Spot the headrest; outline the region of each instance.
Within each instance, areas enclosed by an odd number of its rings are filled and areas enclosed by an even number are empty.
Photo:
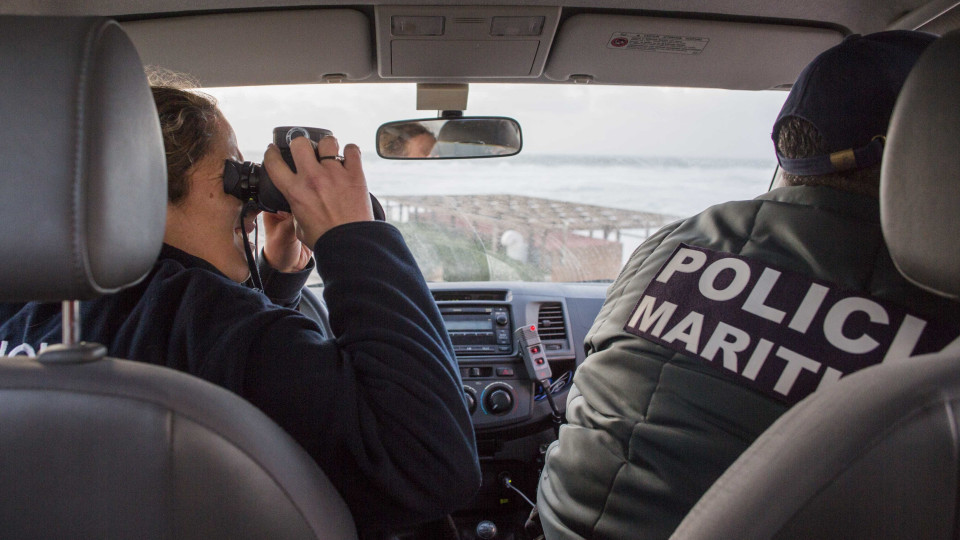
[[[920,58],[905,82],[892,116],[882,165],[880,194],[882,227],[892,258],[900,271],[908,280],[930,291],[952,298],[960,297],[960,164],[960,69],[960,31],[954,31],[930,45]]]
[[[157,112],[137,52],[117,23],[99,18],[0,16],[0,65],[4,65],[0,85],[0,160],[4,167],[0,181],[0,253],[0,301],[57,300],[88,299],[135,283],[148,272],[160,251],[165,223],[166,199],[166,165]]]

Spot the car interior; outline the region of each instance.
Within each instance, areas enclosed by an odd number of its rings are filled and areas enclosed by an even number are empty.
[[[756,195],[778,184],[768,126],[798,74],[812,58],[851,35],[901,28],[945,35],[924,56],[901,93],[884,152],[881,204],[884,234],[895,262],[910,282],[955,299],[958,252],[950,241],[958,217],[956,178],[960,137],[960,2],[953,0],[802,0],[794,3],[721,0],[363,1],[172,0],[59,2],[11,0],[0,6],[4,132],[0,151],[13,173],[2,183],[7,260],[0,267],[5,302],[63,301],[64,342],[39,351],[1,348],[0,377],[1,535],[16,538],[356,538],[357,532],[346,505],[311,458],[261,411],[227,391],[175,371],[110,357],[76,334],[77,303],[133,285],[150,269],[160,249],[166,204],[163,146],[144,68],[185,73],[219,99],[241,138],[255,131],[267,144],[274,126],[297,125],[279,113],[297,91],[324,105],[320,117],[348,107],[356,120],[321,126],[358,137],[370,182],[388,220],[403,231],[433,294],[453,343],[479,452],[483,484],[471,503],[443,520],[392,532],[389,538],[524,539],[546,446],[556,438],[556,419],[584,353],[584,340],[622,263],[642,240],[692,207],[641,202],[662,190],[670,200],[695,199],[693,208]],[[802,402],[769,429],[704,496],[673,538],[956,538],[958,517],[957,352],[943,353],[869,368]],[[649,158],[640,147],[609,162],[564,152],[561,140],[584,138],[623,148],[672,136],[663,126],[688,113],[696,124],[724,114],[720,91],[768,101],[759,136],[769,147],[767,161],[720,162],[725,171],[753,170],[746,195],[719,190],[711,203],[661,176],[632,189],[629,165]],[[515,330],[537,327],[552,380],[545,390],[526,374]],[[438,141],[431,153],[396,152],[386,141],[406,129],[423,129]],[[333,336],[322,299],[323,283],[316,280],[303,290],[300,310]],[[608,92],[639,91],[610,106],[624,124],[607,130],[594,112]],[[673,106],[643,117],[622,105],[658,93]],[[670,171],[679,159],[692,175],[710,175],[706,162],[667,157],[653,160],[652,171]],[[377,116],[371,103],[401,101],[408,118]],[[688,111],[675,94],[703,98],[708,106]],[[247,159],[260,160],[253,143],[240,142]],[[700,139],[689,133],[679,142],[696,150]]]

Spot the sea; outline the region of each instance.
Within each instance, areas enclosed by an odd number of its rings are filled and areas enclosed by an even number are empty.
[[[642,212],[663,214],[665,223],[698,213],[712,205],[727,201],[751,199],[769,190],[776,165],[775,159],[757,159],[525,154],[503,158],[458,160],[421,160],[399,161],[364,155],[364,169],[370,191],[379,197],[431,195],[517,195]],[[644,239],[655,230],[623,230],[621,237],[623,262]],[[244,152],[249,157],[258,153]]]
[[[531,155],[521,154],[515,157],[471,160],[402,161],[364,158],[364,170],[372,193],[387,195],[513,194],[683,217],[695,214],[714,204],[731,200],[750,199],[768,191],[776,165],[776,160],[614,156]]]

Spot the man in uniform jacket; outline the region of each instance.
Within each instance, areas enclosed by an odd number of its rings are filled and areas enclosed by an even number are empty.
[[[752,200],[721,204],[663,228],[635,250],[609,294],[586,340],[587,358],[576,373],[558,441],[549,447],[539,486],[537,505],[546,539],[667,538],[710,485],[777,418],[803,397],[851,372],[881,362],[888,354],[904,357],[940,350],[960,334],[960,311],[955,303],[933,296],[906,282],[893,265],[881,234],[878,199],[879,174],[884,138],[897,94],[913,64],[934,36],[914,32],[896,31],[849,38],[816,58],[800,75],[773,126],[773,137],[783,174],[782,186]]]

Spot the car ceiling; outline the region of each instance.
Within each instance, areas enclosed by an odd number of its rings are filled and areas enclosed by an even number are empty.
[[[960,0],[641,0],[431,1],[428,5],[412,0],[335,2],[330,0],[271,2],[251,0],[108,0],[104,1],[8,0],[0,4],[0,14],[109,16],[121,21],[146,63],[192,74],[204,86],[358,82],[405,82],[448,83],[507,82],[622,84],[750,89],[787,88],[811,58],[853,33],[867,33],[890,29],[918,29],[941,34],[960,26]]]

